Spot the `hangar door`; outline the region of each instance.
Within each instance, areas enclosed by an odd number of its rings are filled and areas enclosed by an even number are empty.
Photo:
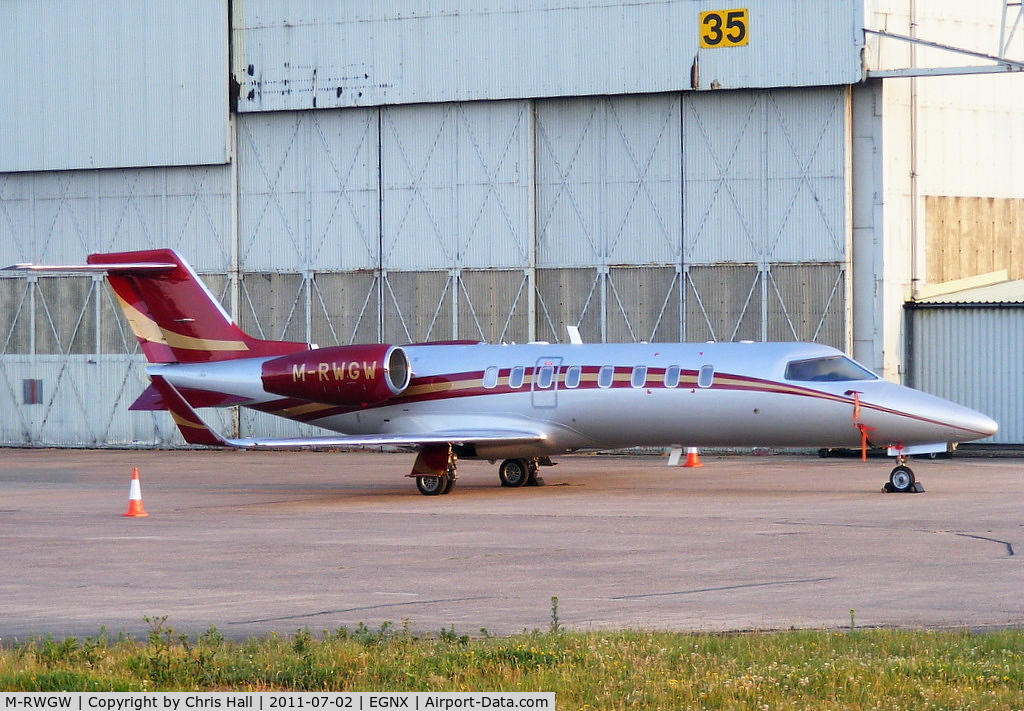
[[[579,325],[587,341],[690,340],[810,340],[846,346],[847,170],[847,90],[827,88],[453,104],[244,115],[240,117],[240,264],[244,321],[267,337],[310,338],[318,343],[466,338],[492,341],[565,340],[565,324]]]
[[[842,87],[807,90],[739,91],[538,102],[536,135],[537,176],[538,336],[555,341],[564,338],[564,323],[579,323],[586,339],[602,341],[807,340],[846,346],[847,173],[847,93]]]

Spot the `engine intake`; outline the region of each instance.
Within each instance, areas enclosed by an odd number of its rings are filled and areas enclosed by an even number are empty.
[[[411,377],[411,364],[405,351],[400,347],[383,344],[338,346],[301,352],[267,360],[262,367],[262,384],[268,393],[319,403],[357,407],[382,402],[402,393],[408,387]]]

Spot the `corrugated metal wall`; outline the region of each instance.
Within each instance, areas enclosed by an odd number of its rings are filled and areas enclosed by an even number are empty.
[[[101,2],[6,0],[0,4],[0,61],[3,65],[3,79],[0,83],[0,120],[4,137],[0,142],[0,172],[143,166],[222,164],[229,160],[229,113],[228,0],[105,0]]]
[[[158,444],[180,440],[175,427],[163,414],[129,412],[127,408],[147,385],[143,358],[104,281],[82,276],[22,276],[5,272],[0,280],[0,444],[36,444],[71,446]],[[229,166],[78,171],[0,174],[0,265],[22,262],[80,264],[90,252],[138,249],[167,245],[182,252],[227,302],[227,274],[232,271],[231,179]],[[40,402],[26,403],[25,381],[41,381]],[[223,412],[211,416],[220,426],[231,426],[231,415]]]
[[[958,305],[949,307],[916,308],[908,311],[912,334],[909,356],[911,384],[917,388],[978,410],[994,418],[999,424],[999,432],[995,436],[979,441],[983,443],[1024,444],[1024,414],[1021,407],[1021,394],[1024,390],[1024,307],[1017,305],[1002,307],[974,307]]]
[[[261,337],[338,343],[466,338],[493,341],[566,340],[565,325],[578,324],[586,341],[800,339],[846,346],[848,91],[838,88],[493,102],[239,115],[237,166],[0,175],[0,261],[80,262],[88,252],[168,245],[181,250],[248,330]],[[145,385],[140,358],[105,289],[83,277],[1,278],[4,373],[0,404],[4,443],[117,444],[178,441],[164,417],[122,411]],[[239,424],[245,434],[295,433],[296,425],[245,413]],[[43,379],[43,403],[23,406],[23,380]],[[237,179],[237,243],[232,232],[231,187]]]
[[[197,166],[177,168],[103,170],[0,174],[0,265],[29,261],[40,263],[75,263],[91,252],[136,249],[168,244],[191,256],[192,265],[202,271],[225,272],[231,268],[231,180],[229,166]]]

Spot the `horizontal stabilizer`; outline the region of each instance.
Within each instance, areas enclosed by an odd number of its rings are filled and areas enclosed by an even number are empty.
[[[169,409],[165,405],[159,390],[152,384],[144,390],[128,408],[131,411],[161,411]]]
[[[209,407],[228,407],[249,403],[249,399],[233,395],[204,390],[177,388],[178,392],[192,408]],[[164,411],[169,409],[165,404],[159,391],[152,383],[147,389],[143,391],[128,409],[132,411]]]
[[[4,268],[5,271],[29,271],[45,273],[64,274],[90,273],[95,274],[122,273],[151,274],[170,271],[175,269],[179,266],[175,263],[167,262],[145,261],[147,262],[128,262],[117,264],[108,264],[44,265],[25,263],[12,265]]]

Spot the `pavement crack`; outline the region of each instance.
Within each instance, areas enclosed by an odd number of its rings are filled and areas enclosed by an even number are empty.
[[[995,538],[966,533],[953,533],[957,536],[985,541],[1002,545],[1005,547],[1008,557],[1013,557],[1015,554],[1012,543]]]
[[[810,522],[787,520],[775,521],[776,525],[836,528],[849,528],[869,530],[899,530],[898,528],[887,524],[876,524],[872,525],[848,523]],[[995,543],[1005,547],[1008,557],[1015,557],[1015,551],[1012,543],[1001,539],[963,532],[921,528],[913,530],[926,534],[945,534]]]
[[[837,579],[833,577],[814,578],[763,582],[704,588],[677,591],[632,595],[616,596],[609,599],[616,600],[632,600],[659,597],[696,594],[768,587],[814,583],[831,581]]]
[[[236,625],[291,621],[337,614],[383,609],[444,603],[472,601],[488,599],[482,596],[456,598],[421,600],[342,608],[274,617],[233,621],[228,624]]]

